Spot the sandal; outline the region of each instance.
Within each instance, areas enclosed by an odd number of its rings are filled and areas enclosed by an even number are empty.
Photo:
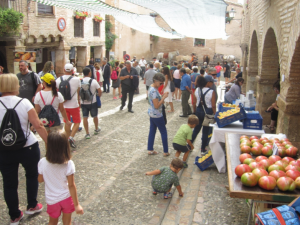
[[[157,152],[153,150],[154,151],[148,151],[148,155],[157,155],[159,153]]]
[[[164,193],[164,199],[172,198],[172,193],[168,192]]]
[[[164,153],[164,157],[170,156],[170,153]]]
[[[168,113],[170,113],[174,112],[174,110],[169,110]]]
[[[269,132],[273,132],[277,129],[275,127],[270,125],[266,125],[266,127],[271,131]]]

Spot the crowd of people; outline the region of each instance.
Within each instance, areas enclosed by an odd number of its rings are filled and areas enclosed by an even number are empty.
[[[76,187],[74,180],[75,166],[72,160],[70,147],[76,148],[75,136],[80,129],[80,125],[82,118],[87,140],[92,138],[89,130],[88,117],[92,116],[94,124],[94,135],[98,135],[101,130],[98,120],[98,111],[101,106],[101,97],[103,93],[109,93],[113,87],[113,100],[121,99],[120,111],[124,109],[128,97],[128,112],[133,113],[132,104],[134,94],[139,94],[139,79],[143,80],[147,90],[148,112],[150,119],[150,126],[148,140],[148,155],[155,155],[159,153],[153,149],[157,128],[160,132],[165,157],[169,156],[166,112],[170,113],[174,112],[173,100],[181,102],[182,110],[180,117],[188,118],[187,123],[182,125],[177,132],[173,140],[173,147],[176,152],[175,158],[169,166],[145,174],[154,176],[152,183],[153,195],[163,191],[165,199],[171,197],[170,188],[173,184],[177,187],[180,196],[183,196],[176,174],[183,168],[187,168],[187,157],[194,148],[193,144],[198,134],[203,127],[201,151],[205,155],[212,130],[209,126],[202,126],[206,114],[211,115],[216,113],[217,92],[215,82],[216,78],[220,77],[221,66],[209,67],[205,63],[203,68],[198,67],[198,63],[174,62],[172,66],[165,62],[160,62],[154,57],[152,62],[147,62],[143,57],[138,61],[135,56],[132,61],[110,63],[105,59],[99,64],[92,61],[82,70],[83,75],[82,79],[75,76],[76,70],[74,64],[68,63],[64,65],[64,75],[57,77],[51,61],[46,62],[42,71],[38,73],[33,72],[26,61],[20,60],[19,65],[20,74],[1,74],[0,79],[0,111],[1,135],[4,142],[0,143],[0,147],[15,151],[0,151],[0,168],[3,178],[4,196],[8,207],[12,225],[17,225],[24,216],[18,205],[18,167],[20,163],[24,168],[26,173],[27,207],[25,214],[34,214],[42,211],[43,205],[37,202],[38,182],[45,182],[45,191],[49,224],[57,224],[59,216],[63,213],[63,224],[70,224],[72,212],[83,214],[83,210],[78,201]],[[40,151],[35,132],[39,134],[46,146],[46,156],[40,159]],[[243,82],[242,78],[237,78],[236,85],[239,89]],[[183,160],[178,159],[183,152]],[[192,107],[188,104],[191,99]],[[173,179],[166,179],[169,175]],[[12,117],[14,122],[9,122]],[[166,110],[170,105],[170,110]]]

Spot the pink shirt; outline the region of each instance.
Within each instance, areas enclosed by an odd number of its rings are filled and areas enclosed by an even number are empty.
[[[180,79],[180,74],[178,69],[174,71],[173,76],[175,79]]]
[[[215,67],[217,71],[215,72],[219,73],[221,71],[222,67],[220,66],[215,66]]]

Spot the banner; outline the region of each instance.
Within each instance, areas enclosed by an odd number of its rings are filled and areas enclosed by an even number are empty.
[[[19,63],[21,60],[25,60],[28,64],[29,62],[29,70],[36,72],[36,52],[34,51],[30,51],[22,52],[14,51],[14,73],[16,74],[20,72],[19,69]]]

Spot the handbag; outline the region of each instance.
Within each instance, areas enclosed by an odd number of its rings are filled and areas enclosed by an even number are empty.
[[[165,110],[165,106],[166,105],[162,104],[162,112],[165,123],[166,126],[167,124],[167,119]]]
[[[171,93],[175,91],[175,85],[173,81],[171,79],[170,84],[170,89]]]
[[[214,115],[207,114],[204,105],[203,107],[204,103],[206,107],[204,96],[205,96],[204,94],[203,96],[202,89],[200,89],[201,93],[200,104],[201,104],[203,109],[205,113],[204,119],[202,125],[203,126],[209,126],[209,124],[214,124],[215,122],[215,120]],[[199,96],[200,98],[200,93]]]

